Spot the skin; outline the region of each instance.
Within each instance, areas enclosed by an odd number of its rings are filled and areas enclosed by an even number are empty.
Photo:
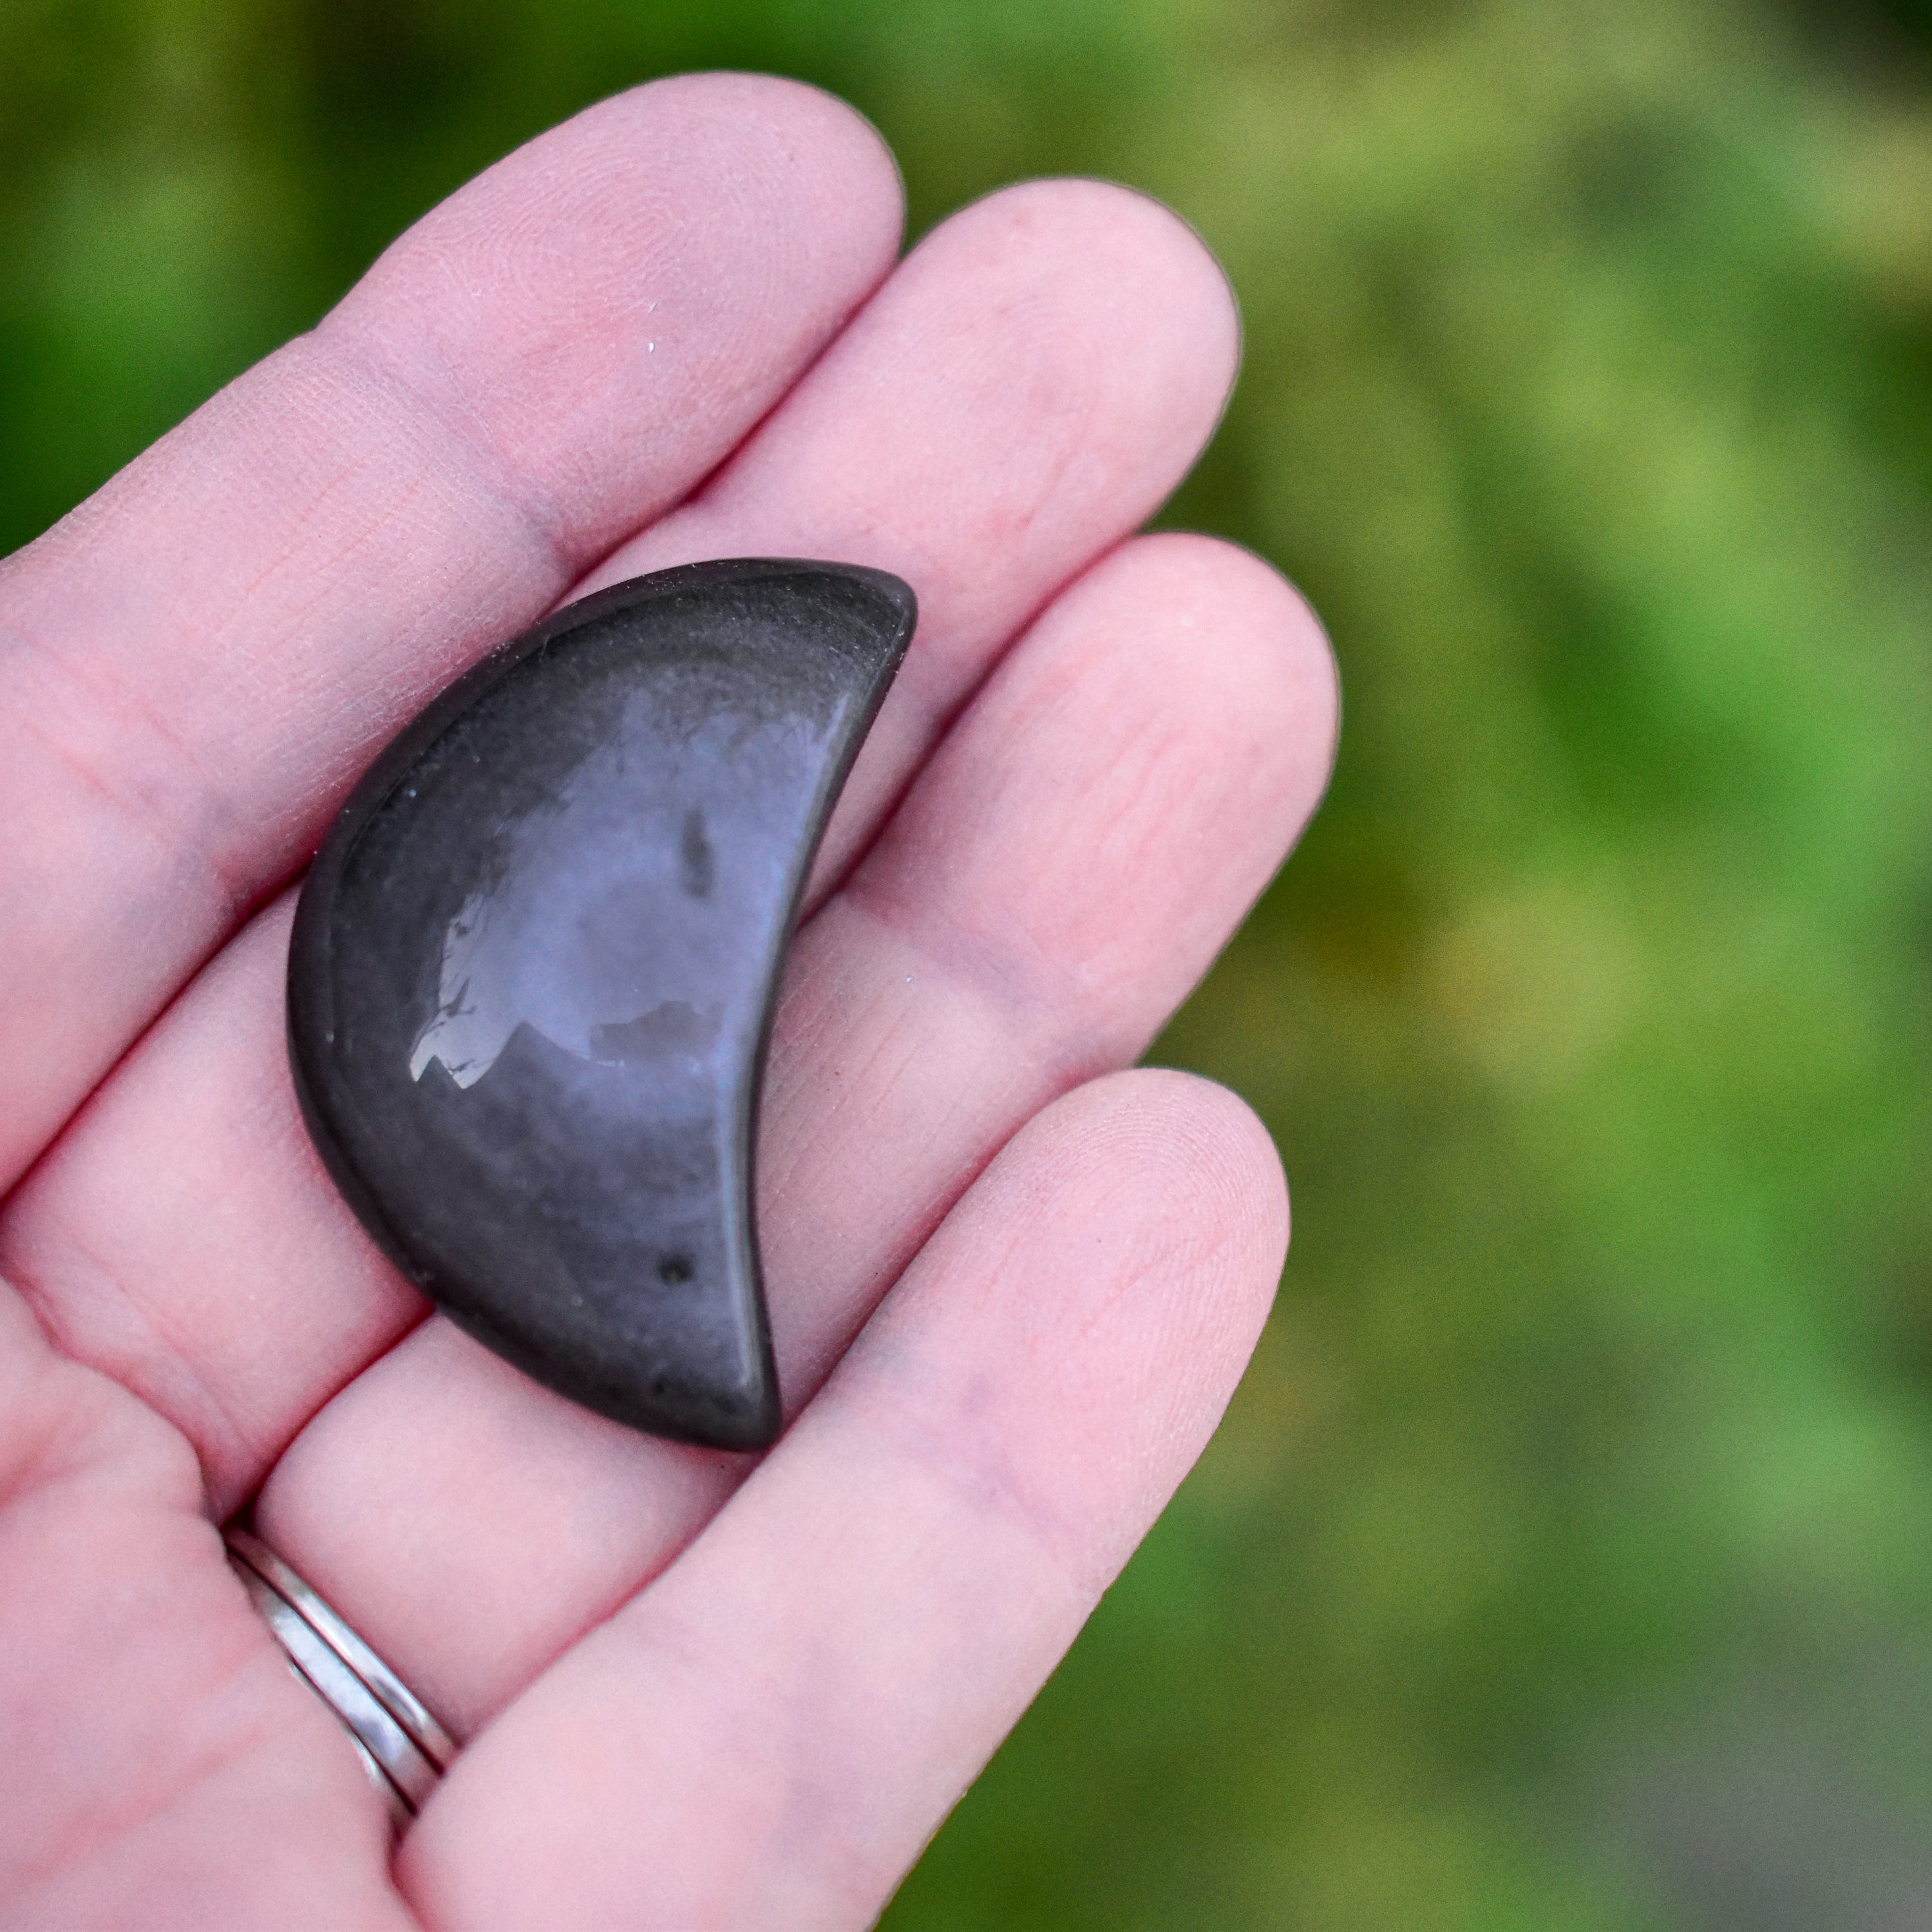
[[[1306,607],[1258,560],[1206,538],[1134,536],[1210,435],[1234,370],[1238,325],[1222,278],[1188,230],[1143,199],[1090,182],[1030,183],[964,210],[897,262],[901,205],[892,160],[849,110],[788,82],[716,75],[660,82],[593,109],[493,168],[401,238],[320,327],[248,374],[0,573],[0,1706],[10,1790],[0,1811],[0,1923],[35,1926],[856,1927],[866,1924],[1040,1684],[1210,1436],[1264,1319],[1287,1238],[1286,1190],[1265,1132],[1231,1095],[1190,1077],[1130,1068],[1282,860],[1326,782],[1336,720],[1331,660]],[[585,590],[676,562],[734,554],[827,556],[897,571],[920,594],[920,632],[827,836],[783,988],[761,1130],[760,1224],[790,1428],[762,1460],[693,1450],[630,1434],[530,1384],[430,1312],[370,1246],[322,1173],[293,1108],[280,1013],[292,886],[356,774],[422,702],[490,645]],[[292,1676],[224,1563],[216,1525],[254,1498],[258,1526],[469,1742],[400,1848],[333,1718]]]

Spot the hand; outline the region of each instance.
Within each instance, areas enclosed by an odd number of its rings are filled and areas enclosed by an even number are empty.
[[[857,1926],[866,1922],[1046,1676],[1210,1433],[1264,1316],[1286,1237],[1286,1196],[1266,1135],[1227,1094],[1180,1075],[1127,1071],[1279,864],[1324,782],[1335,721],[1330,662],[1307,611],[1255,558],[1204,538],[1133,536],[1210,434],[1234,370],[1236,320],[1214,263],[1171,215],[1120,190],[1070,181],[1014,188],[954,217],[896,268],[900,198],[890,158],[849,111],[789,82],[717,75],[662,82],[594,109],[495,167],[404,237],[323,324],[242,378],[0,573],[0,1186],[14,1186],[0,1216],[0,1917],[26,1924]],[[318,1166],[290,1092],[281,1000],[292,884],[362,766],[425,698],[492,644],[584,590],[680,561],[740,554],[826,556],[895,570],[919,593],[920,632],[832,822],[788,970],[765,1095],[759,1211],[790,1430],[758,1463],[633,1436],[525,1382],[426,1308],[372,1248]],[[256,1525],[470,1744],[391,1863],[385,1816],[332,1716],[292,1676],[225,1565],[215,1525],[256,1496]]]

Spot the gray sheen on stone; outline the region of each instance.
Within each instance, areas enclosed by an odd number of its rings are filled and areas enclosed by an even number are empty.
[[[733,1449],[760,1448],[777,1433],[781,1414],[753,1227],[752,1162],[759,1087],[778,975],[806,872],[844,778],[911,637],[915,602],[898,579],[860,567],[785,560],[738,560],[689,566],[620,585],[563,610],[478,664],[400,734],[359,783],[316,857],[296,916],[289,978],[289,1030],[296,1084],[312,1136],[346,1200],[397,1263],[467,1330],[537,1380],[598,1412],[656,1434]]]

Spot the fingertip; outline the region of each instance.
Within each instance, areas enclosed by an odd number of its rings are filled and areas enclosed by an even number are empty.
[[[1226,1086],[1186,1070],[1141,1066],[1100,1078],[1066,1096],[1042,1118],[1048,1120],[1065,1108],[1070,1126],[1091,1142],[1095,1158],[1116,1166],[1122,1191],[1138,1202],[1154,1204],[1151,1218],[1178,1246],[1192,1251],[1189,1266],[1203,1266],[1218,1252],[1220,1265],[1205,1265],[1205,1275],[1218,1288],[1230,1284],[1261,1286],[1270,1295],[1287,1249],[1289,1218],[1287,1184],[1280,1154],[1266,1126],[1249,1104]]]
[[[1022,182],[993,191],[953,218],[1006,233],[1014,247],[1075,244],[1088,252],[1089,276],[1115,284],[1113,292],[1138,294],[1172,307],[1178,321],[1192,334],[1204,357],[1231,381],[1239,346],[1239,304],[1227,272],[1197,230],[1170,206],[1144,191],[1118,182],[1087,176],[1050,176]]]
[[[1203,870],[1229,880],[1230,904],[1244,908],[1276,869],[1317,805],[1332,770],[1336,737],[1337,688],[1334,656],[1318,620],[1294,586],[1261,556],[1216,537],[1163,532],[1132,538],[1102,557],[1056,600],[1009,658],[994,689],[1007,728],[1040,718],[1049,693],[1077,712],[1090,766],[1080,771],[1077,795],[1089,802],[1104,790],[1115,800],[1116,827],[1138,826],[1145,866],[1193,880],[1180,918],[1214,900],[1202,887]],[[1160,747],[1160,755],[1130,765],[1125,747]],[[1064,778],[1077,748],[1050,761]],[[1105,738],[1091,728],[1095,719],[1111,721]]]
[[[797,213],[798,231],[814,244],[831,239],[871,261],[874,283],[890,268],[902,239],[905,200],[904,182],[896,156],[877,126],[848,102],[812,84],[788,76],[754,72],[712,70],[670,76],[642,84],[604,104],[652,120],[665,105],[689,116],[694,137],[710,141],[721,128],[730,130],[726,146],[748,166],[781,177],[802,196]]]
[[[874,258],[881,275],[896,256],[902,230],[904,191],[896,160],[875,126],[848,104],[816,86],[788,77],[748,72],[706,71],[653,79],[597,102],[532,139],[464,186],[425,218],[439,224],[460,214],[475,220],[505,203],[519,232],[538,226],[542,214],[526,212],[532,191],[606,179],[646,219],[663,214],[665,193],[698,178],[754,217],[754,200],[781,209],[790,236],[800,245],[843,256],[857,249]],[[621,230],[608,238],[620,248],[626,238]]]
[[[994,315],[1032,300],[1052,302],[1051,326],[1087,338],[1089,354],[1076,364],[1088,382],[1102,376],[1121,408],[1142,410],[1160,404],[1168,444],[1197,448],[1206,441],[1231,392],[1240,350],[1238,308],[1228,278],[1198,233],[1173,211],[1148,195],[1106,180],[1052,176],[1000,188],[952,216],[928,241],[941,236],[965,300],[981,299]]]
[[[1145,1315],[1128,1325],[1159,1342],[1146,1365],[1147,1386],[1165,1388],[1163,1400],[1211,1425],[1234,1386],[1271,1305],[1288,1244],[1289,1204],[1281,1160],[1266,1127],[1246,1103],[1224,1086],[1184,1070],[1140,1067],[1100,1077],[1062,1096],[1016,1136],[968,1204],[968,1223],[1014,1210],[1002,1174],[1017,1179],[1024,1191],[1020,1220],[1038,1228],[1044,1246],[1064,1251],[1054,1276],[1070,1284],[1081,1274],[1076,1258],[1084,1241],[1098,1242],[1112,1258],[1088,1282],[1133,1281]],[[1125,1315],[1117,1286],[1106,1287],[1113,1322]],[[1072,1326],[1084,1328],[1100,1310],[1076,1307]]]
[[[318,328],[315,339],[356,374],[358,395],[372,379],[428,404],[525,516],[544,529],[573,575],[673,500],[651,484],[673,471],[682,489],[715,466],[818,355],[892,270],[901,239],[904,198],[897,170],[874,128],[844,104],[805,83],[753,74],[699,74],[653,81],[596,104],[523,146],[432,209],[394,243]],[[634,419],[663,410],[658,437],[635,439],[616,463],[609,455],[612,425]],[[558,542],[553,500],[562,490],[600,504],[602,518],[571,518],[567,542]],[[705,407],[664,408],[681,393],[706,398]]]
[[[1224,538],[1188,532],[1160,532],[1135,538],[1115,557],[1135,574],[1134,597],[1142,609],[1173,610],[1181,626],[1211,635],[1214,650],[1202,650],[1192,659],[1202,677],[1214,680],[1231,706],[1249,721],[1252,734],[1292,754],[1291,778],[1298,822],[1311,814],[1332,772],[1338,739],[1340,702],[1340,673],[1332,644],[1321,618],[1297,586],[1262,555]]]

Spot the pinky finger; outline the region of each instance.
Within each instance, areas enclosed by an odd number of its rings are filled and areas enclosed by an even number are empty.
[[[956,1207],[779,1447],[676,1565],[555,1666],[471,1746],[406,1846],[400,1876],[432,1924],[858,1927],[869,1923],[931,1833],[1033,1696],[1211,1433],[1264,1318],[1286,1240],[1286,1202],[1275,1153],[1254,1117],[1224,1091],[1182,1075],[1141,1072],[1099,1081],[1054,1104],[1018,1136]]]

